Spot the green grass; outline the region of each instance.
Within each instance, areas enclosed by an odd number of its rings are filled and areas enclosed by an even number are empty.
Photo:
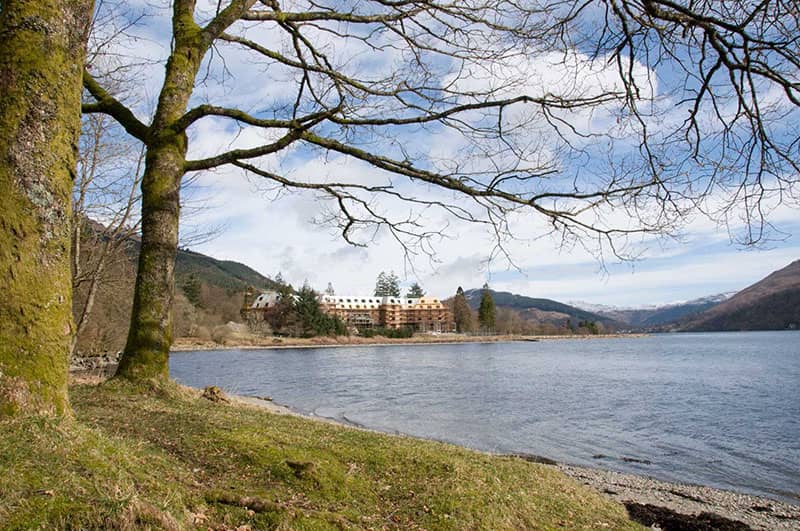
[[[514,458],[488,455],[441,443],[378,434],[285,415],[276,415],[253,407],[216,403],[199,398],[199,393],[174,386],[144,391],[118,381],[101,385],[72,387],[71,398],[76,417],[73,422],[29,417],[0,423],[0,528],[111,528],[128,529],[149,528],[278,529],[558,529],[636,529],[623,507],[573,482],[555,469]]]

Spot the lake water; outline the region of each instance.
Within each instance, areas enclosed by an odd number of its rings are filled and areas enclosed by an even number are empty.
[[[648,475],[665,480],[694,483],[764,495],[800,504],[800,332],[758,332],[750,333],[674,334],[634,338],[474,344],[380,346],[173,353],[170,363],[173,378],[194,388],[213,384],[235,394],[267,396],[300,412],[339,420],[383,431],[404,433],[498,453],[532,453],[567,463]]]

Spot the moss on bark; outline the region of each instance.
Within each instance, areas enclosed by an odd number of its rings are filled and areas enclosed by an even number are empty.
[[[183,174],[182,162],[185,155],[185,139],[170,139],[164,147],[148,150],[145,173],[142,186],[142,243],[140,252],[130,327],[125,349],[116,375],[132,380],[163,380],[168,378],[168,355],[172,340],[172,304],[174,296],[174,270],[178,242],[179,196],[180,180]]]
[[[87,32],[93,5],[92,0],[18,0],[4,2],[0,14],[0,294],[0,415],[36,412],[63,414],[69,411],[66,389],[70,336],[73,331],[71,308],[69,209],[80,123],[81,80]]]
[[[181,180],[186,170],[187,137],[176,124],[185,112],[194,87],[194,80],[209,43],[204,41],[201,30],[193,19],[194,2],[190,0],[177,0],[174,5],[173,25],[174,49],[167,63],[166,74],[153,123],[148,135],[146,165],[142,183],[142,241],[129,334],[116,376],[136,381],[167,379],[169,350],[172,342],[172,309],[174,294],[174,269],[178,243],[178,229],[180,202],[179,193]]]

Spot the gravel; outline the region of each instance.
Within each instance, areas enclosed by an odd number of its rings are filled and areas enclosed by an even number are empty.
[[[638,511],[647,519],[647,514],[657,515],[661,507],[677,514],[672,525],[660,523],[655,528],[666,530],[671,529],[747,529],[736,524],[744,524],[753,529],[784,530],[800,530],[800,506],[790,504],[762,497],[722,490],[703,486],[665,482],[648,477],[603,470],[559,464],[557,468],[574,479],[603,493],[609,497],[625,504],[631,514]],[[683,514],[693,525],[681,525],[678,521]],[[646,525],[656,523],[638,520]]]

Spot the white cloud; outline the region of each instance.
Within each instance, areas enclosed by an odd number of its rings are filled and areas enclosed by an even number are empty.
[[[562,247],[543,217],[511,215],[510,227],[520,239],[507,242],[505,247],[524,274],[514,272],[501,256],[487,264],[495,244],[489,227],[457,222],[436,210],[413,210],[429,228],[447,227],[447,238],[436,242],[439,264],[430,264],[423,255],[409,267],[400,248],[382,233],[368,249],[348,247],[331,227],[311,224],[324,205],[312,192],[288,193],[256,179],[246,180],[238,169],[225,168],[200,174],[186,198],[205,199],[215,207],[197,212],[191,224],[228,225],[226,234],[197,248],[218,258],[239,260],[270,276],[279,272],[296,285],[307,279],[320,290],[330,281],[340,293],[369,293],[379,272],[393,270],[412,281],[418,279],[429,292],[438,296],[450,296],[458,285],[478,288],[488,277],[494,287],[529,295],[617,304],[666,302],[740,288],[799,256],[796,240],[759,253],[705,252],[706,248],[724,243],[729,236],[716,225],[697,216],[688,222],[685,239],[680,245],[648,238],[630,242],[648,258],[631,271],[611,266],[609,275],[604,277],[591,254],[578,245]],[[459,88],[475,91],[495,90],[500,95],[526,94],[537,97],[548,93],[566,97],[589,96],[620,87],[616,71],[602,58],[592,61],[583,53],[571,51],[511,55],[504,63],[487,68],[478,62],[465,68],[470,75],[458,80]],[[252,56],[235,46],[224,46],[211,66],[209,84],[200,83],[191,103],[210,102],[221,105],[234,105],[254,113],[285,112],[277,107],[292,100],[298,86],[290,70],[252,61]],[[476,203],[432,186],[413,186],[403,177],[389,177],[364,163],[293,147],[257,163],[292,178],[321,182],[340,180],[367,185],[392,184],[398,190],[431,200],[453,201],[476,213]],[[510,169],[516,162],[499,142],[480,150],[468,144],[471,139],[449,128],[433,127],[395,138],[373,140],[394,156],[401,145],[415,155],[426,156],[440,168],[480,171],[490,169],[492,163]],[[592,174],[602,173],[605,163],[597,155],[603,148],[592,140],[570,137],[579,146],[586,146],[595,159],[565,162],[553,133],[528,106],[520,105],[507,109],[504,122],[510,139],[533,163]],[[400,76],[405,53],[388,32],[380,38],[385,50],[378,54],[356,39],[341,41],[329,33],[314,32],[314,36],[335,63],[343,65],[348,72],[373,79]],[[163,63],[170,46],[168,2],[155,10],[150,0],[139,4],[154,14],[137,32],[136,53],[148,61],[134,93],[143,100],[141,115],[146,115],[163,77]],[[237,127],[228,119],[212,118],[199,121],[191,130],[190,158],[207,157],[232,148],[251,147],[272,141],[283,132]],[[619,103],[592,110],[562,111],[558,115],[585,132],[604,132],[618,140],[631,132],[616,121]],[[659,106],[671,105],[670,94],[658,94],[663,87],[648,85],[656,76],[641,64],[634,66],[646,99],[661,98]],[[285,34],[261,26],[246,30],[247,35],[277,49],[288,49]],[[412,208],[388,197],[374,204],[380,212],[403,220]],[[798,210],[783,206],[773,211],[773,219],[784,225],[796,224]],[[631,220],[621,209],[603,211],[605,223],[626,226]],[[661,119],[661,127],[674,126],[682,116],[675,112]],[[228,86],[210,82],[223,78],[223,63],[234,78]],[[566,182],[542,180],[537,186],[557,188]],[[203,8],[212,13],[217,3],[206,1]],[[129,42],[113,51],[131,53]],[[442,63],[435,68],[443,72],[453,65]],[[513,129],[526,122],[529,129]],[[478,113],[466,117],[481,119]]]

